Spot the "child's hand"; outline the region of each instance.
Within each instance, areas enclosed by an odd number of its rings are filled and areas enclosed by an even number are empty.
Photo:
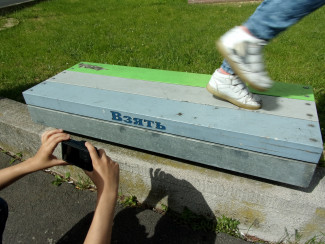
[[[67,163],[62,160],[57,159],[53,154],[53,152],[58,144],[59,143],[64,140],[68,140],[70,138],[69,134],[63,133],[63,130],[54,130],[45,132],[42,136],[42,144],[40,148],[34,157],[30,158],[25,161],[7,168],[0,170],[0,190],[11,184],[22,177],[28,174],[39,170],[48,168],[57,165],[62,165]]]
[[[116,197],[117,196],[119,181],[119,165],[108,157],[103,149],[99,149],[98,155],[95,148],[87,141],[85,144],[89,152],[91,157],[94,170],[91,172],[85,171],[86,173],[92,180],[96,186],[99,194],[102,194],[103,192],[108,193],[112,196]]]
[[[46,131],[42,136],[41,140],[42,144],[40,148],[36,154],[31,160],[32,165],[33,164],[35,172],[37,170],[39,170],[49,168],[53,166],[59,165],[63,165],[68,164],[64,161],[56,158],[53,154],[54,151],[58,144],[63,141],[66,140],[70,139],[70,135],[63,133],[63,129],[55,129],[57,130]]]

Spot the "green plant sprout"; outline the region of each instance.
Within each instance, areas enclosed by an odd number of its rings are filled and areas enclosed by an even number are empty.
[[[17,161],[17,160],[20,161],[21,161],[23,156],[21,152],[17,153],[16,154],[12,156],[12,158],[9,163],[9,165],[10,165]]]
[[[56,186],[60,186],[63,184],[61,183],[68,182],[70,179],[70,172],[66,172],[65,176],[63,177],[59,175],[55,175],[55,180],[51,182],[51,183]]]
[[[91,178],[85,177],[80,176],[82,175],[78,175],[78,179],[79,178],[77,182],[75,182],[75,185],[77,189],[82,190],[92,189],[93,188],[93,184],[91,180],[89,179]]]
[[[122,205],[126,207],[134,207],[138,206],[138,201],[136,196],[132,195],[132,196],[127,197],[123,197],[125,198],[121,200]]]

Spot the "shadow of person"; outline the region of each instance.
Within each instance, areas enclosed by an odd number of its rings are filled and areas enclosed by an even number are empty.
[[[92,212],[88,214],[83,218],[75,225],[63,236],[55,243],[60,244],[68,244],[75,243],[73,244],[83,243],[85,239],[87,234],[93,218],[94,212]]]
[[[112,239],[111,243],[148,243],[148,240],[145,227],[138,222],[137,214],[142,212],[145,209],[137,208],[123,208],[119,203],[116,207],[116,214],[114,219],[114,223],[112,233]],[[94,216],[94,212],[91,212],[84,217],[65,234],[55,243],[60,244],[80,244],[84,243],[86,237]]]
[[[148,240],[145,226],[141,224],[137,216],[140,213],[145,210],[142,208],[131,207],[127,207],[119,211],[115,216],[112,231],[111,243],[148,243]]]
[[[144,207],[138,208],[127,208],[121,211],[115,216],[112,234],[112,243],[191,243],[215,243],[216,237],[216,233],[211,231],[207,231],[206,223],[213,221],[213,213],[206,202],[202,194],[197,190],[187,181],[178,179],[171,175],[159,169],[154,170],[150,168],[151,188],[148,196],[142,204],[142,206],[156,206],[162,199],[167,198],[168,209],[165,214],[161,215]]]

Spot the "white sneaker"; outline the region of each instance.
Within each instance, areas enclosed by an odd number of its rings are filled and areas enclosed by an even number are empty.
[[[240,27],[235,27],[223,35],[217,42],[217,47],[221,53],[225,58],[229,64],[236,74],[240,77],[242,81],[246,82],[250,85],[257,90],[264,91],[268,89],[272,86],[273,82],[269,77],[265,69],[264,62],[262,54],[262,48],[268,43],[265,41],[257,38],[251,35],[246,32]]]
[[[207,90],[214,95],[218,97],[226,100],[240,107],[248,109],[255,110],[261,108],[261,101],[260,97],[250,92],[244,83],[240,80],[238,76],[234,75],[227,75],[223,74],[216,70],[212,76],[207,86]]]

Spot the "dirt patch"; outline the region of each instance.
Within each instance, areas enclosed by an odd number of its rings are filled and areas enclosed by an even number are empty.
[[[79,65],[80,68],[86,68],[95,70],[99,71],[97,70],[105,70],[105,68],[98,66],[92,65],[81,63]]]
[[[19,24],[19,20],[14,18],[0,18],[0,31],[10,28],[11,28]]]

